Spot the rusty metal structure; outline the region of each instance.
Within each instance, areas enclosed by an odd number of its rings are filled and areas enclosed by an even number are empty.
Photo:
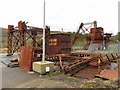
[[[27,23],[21,21],[19,22],[18,23],[18,27],[14,27],[13,25],[8,25],[8,55],[12,55],[16,52],[20,52],[22,46],[26,46],[37,47],[42,48],[42,37],[43,29],[41,28],[29,26],[26,25]],[[45,39],[46,51],[45,51],[47,55],[51,54],[55,54],[70,53],[71,51],[70,39],[70,35],[68,34],[58,33],[60,34],[50,34],[50,27],[46,26],[45,33]],[[32,41],[32,45],[30,42],[28,41]],[[50,49],[53,48],[53,50]]]
[[[97,27],[95,28],[91,28],[90,31],[90,35],[91,36],[87,37],[88,43],[103,43],[104,39],[104,32],[102,27]]]
[[[67,54],[71,53],[71,49],[70,40],[70,35],[69,34],[65,34],[61,33],[59,34],[50,34],[49,39],[50,40],[46,42],[48,42],[48,45],[46,47],[46,51],[47,49],[46,53],[47,55],[51,55],[62,54]]]
[[[32,63],[36,61],[42,61],[42,49],[37,47],[30,47],[22,46],[21,51],[20,57],[20,61],[19,66],[23,68],[28,71],[31,71],[32,69]]]
[[[94,77],[98,77],[109,80],[110,79],[118,78],[118,74],[119,74],[117,70],[106,70],[108,69],[104,70],[99,74]]]
[[[28,23],[26,23],[21,21],[19,22],[18,23],[18,27],[14,27],[13,25],[8,25],[8,55],[12,55],[16,52],[20,52],[22,46],[30,46],[35,47],[39,46],[37,47],[42,47],[41,43],[42,45],[42,41],[41,37],[42,39],[41,35],[43,31],[43,30],[42,28],[38,28],[25,25]],[[46,37],[50,34],[50,30],[48,26],[46,26]],[[32,39],[32,44],[31,46],[28,42],[29,39]],[[39,43],[36,39],[37,35],[39,38]]]
[[[117,54],[112,54],[114,53],[102,55],[102,54],[87,53],[83,52],[71,52],[70,34],[61,33],[55,34],[51,34],[50,27],[46,26],[45,33],[45,54],[46,56],[45,60],[47,61],[51,61],[55,63],[55,65],[59,66],[61,71],[64,71],[65,74],[69,74],[73,76],[93,78],[95,75],[99,73],[98,69],[99,67],[100,71],[106,68],[110,63],[110,62],[119,58],[120,58]],[[18,22],[18,27],[14,27],[13,25],[8,25],[8,55],[12,55],[16,52],[20,53],[20,59],[19,66],[23,68],[28,71],[31,71],[32,69],[32,63],[36,61],[42,61],[42,53],[43,55],[42,46],[42,42],[43,44],[42,37],[43,29],[41,28],[29,26],[28,27],[26,22],[19,21],[21,22]],[[78,30],[73,39],[72,44],[73,45],[78,37],[79,37],[79,32],[84,33],[87,31],[89,34],[90,35],[86,36],[87,40],[87,44],[102,43],[108,43],[112,34],[110,33],[105,33],[104,35],[104,31],[102,27],[97,27],[97,23],[95,20],[94,22],[88,23],[81,23]],[[94,27],[90,29],[90,31],[84,26],[89,25],[91,26],[89,28],[93,26]],[[87,74],[84,73],[88,72],[87,73]]]
[[[8,55],[12,55],[16,52],[20,53],[20,61],[19,65],[25,69],[29,71],[32,70],[32,64],[33,62],[39,60],[37,61],[41,61],[42,59],[42,41],[43,43],[42,39],[43,35],[42,37],[43,29],[41,28],[29,26],[27,26],[27,23],[20,21],[18,23],[18,27],[14,27],[13,25],[8,25]],[[70,54],[71,52],[70,35],[68,34],[62,33],[54,34],[50,34],[50,27],[46,26],[45,33],[45,46],[46,50],[45,53],[47,58],[47,56],[58,55],[59,58],[58,59],[62,57],[59,55],[66,54]],[[36,55],[40,55],[40,58],[36,57]]]
[[[97,26],[97,22],[95,20],[94,22],[86,23],[81,23],[72,41],[72,44],[74,44],[76,40],[79,36],[80,31],[82,35],[84,33],[87,31],[89,33],[90,33],[89,28],[93,26],[94,26],[95,29]],[[87,28],[84,26],[89,25],[89,27]]]
[[[38,47],[42,48],[42,37],[43,29],[41,28],[29,26],[28,27],[26,22],[19,21],[18,23],[18,27],[14,27],[13,25],[8,25],[8,55],[12,55],[16,52],[20,52],[22,46],[25,46]],[[45,33],[46,34],[45,36],[46,54],[47,55],[62,54],[66,54],[71,52],[70,35],[68,34],[63,33],[55,34],[50,34],[50,27],[46,26]],[[105,43],[105,47],[106,45],[106,43],[110,41],[111,33],[105,33],[104,35],[104,31],[102,27],[97,27],[97,23],[95,20],[94,22],[88,23],[81,23],[78,30],[75,35],[72,41],[72,45],[74,44],[76,40],[79,36],[79,32],[84,33],[87,31],[90,35],[88,35],[86,36],[87,40],[87,44],[100,43]],[[32,40],[32,44],[30,44],[29,40]],[[87,26],[90,25],[89,28],[84,27]],[[91,28],[92,26],[94,27],[90,29],[90,32],[89,30],[90,26]],[[50,49],[52,48],[53,50]]]
[[[63,69],[65,74],[69,74],[73,76],[87,76],[88,77],[89,76],[91,78],[92,76],[92,78],[97,74],[99,74],[98,70],[98,66],[102,67],[100,69],[100,71],[106,68],[106,66],[108,66],[109,65],[111,61],[116,60],[119,58],[120,58],[117,54],[118,53],[110,53],[112,54],[100,55],[102,54],[97,54],[92,56],[92,55],[87,56],[89,57],[83,57],[80,59],[72,62],[63,66]],[[90,75],[91,76],[85,74],[86,73],[89,73]],[[92,72],[93,69],[94,72]]]
[[[101,43],[106,43],[110,41],[110,36],[111,38],[112,33],[105,33],[104,35],[104,31],[102,27],[97,27],[97,23],[95,20],[94,22],[88,23],[81,23],[78,30],[77,31],[73,39],[72,44],[74,44],[77,38],[80,37],[80,33],[79,35],[80,31],[82,35],[83,34],[86,32],[90,33],[88,34],[90,35],[86,35],[87,43],[88,44]],[[89,25],[89,27],[88,28],[84,27],[86,26]],[[93,28],[89,28],[92,27],[93,26]]]

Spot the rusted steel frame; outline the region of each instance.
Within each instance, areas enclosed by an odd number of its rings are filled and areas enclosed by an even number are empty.
[[[49,55],[51,56],[46,56],[46,59],[50,60],[54,60],[55,59],[59,60],[59,56],[63,57],[62,58],[61,60],[63,61],[66,57],[67,58],[71,57],[68,55],[68,56],[56,55]]]
[[[14,40],[12,40],[13,44],[13,48],[12,49],[16,47],[18,45],[19,41],[19,39],[15,39],[15,43]],[[19,35],[19,33],[18,33],[16,37],[20,36]]]
[[[63,57],[59,56],[60,64],[60,71],[62,71],[62,58]]]
[[[26,39],[24,40],[27,41],[30,37],[30,36]]]
[[[107,58],[110,62],[110,60],[107,54],[106,55]]]
[[[109,58],[109,61],[113,61],[114,59],[113,58]],[[117,59],[116,57],[115,61]]]
[[[82,62],[80,59],[78,62],[74,62],[71,66],[68,67],[71,69],[76,66],[78,65],[85,62],[85,61]]]
[[[49,58],[46,58],[47,61],[59,61],[59,57],[58,59]]]
[[[12,34],[10,32],[8,35],[8,52],[7,50],[9,56],[10,55],[12,54]]]
[[[18,42],[21,40],[19,39],[20,37],[20,35],[18,39],[18,36],[15,36],[12,32],[12,36],[17,40],[16,45],[12,47],[13,51],[13,53],[17,50],[19,49],[15,49],[19,46],[17,45],[21,42]],[[19,32],[18,33],[17,35],[19,35]],[[13,40],[13,42],[14,42],[14,41]],[[13,48],[14,48],[14,49],[13,50]]]
[[[52,57],[50,58],[55,57],[59,57],[60,56],[65,57],[69,57],[69,54],[57,54],[53,55],[49,55],[48,57],[48,55],[45,57],[49,58]]]
[[[21,43],[20,46],[18,48],[15,46],[16,48],[12,51],[14,52],[19,49],[22,45]],[[29,37],[25,40],[23,41],[25,42],[31,37]],[[18,39],[18,43],[16,45],[18,45],[19,41]]]
[[[112,58],[109,58],[107,54],[106,55],[109,61],[115,60],[119,58],[120,57],[116,56],[118,57],[114,56],[111,52]],[[117,56],[117,53],[116,54]]]
[[[58,55],[55,55],[59,57],[60,67],[61,72],[62,70],[62,57],[65,57],[69,55],[67,54],[56,54]]]
[[[80,52],[71,52],[74,54],[80,54],[91,55],[101,55],[99,54],[90,53]]]
[[[19,49],[22,45],[21,43],[20,45],[17,49],[13,50],[13,53]],[[24,41],[26,41],[31,37],[29,37]]]
[[[71,52],[71,54],[74,54],[79,55],[81,54],[86,55],[102,55],[100,54],[96,54],[90,53],[78,52]]]
[[[88,65],[88,63],[92,62],[97,61],[98,57],[97,55],[97,57],[93,57],[89,59],[82,60],[76,61],[72,63],[66,64],[68,65],[63,66],[63,69],[65,72],[66,73],[73,71],[75,69],[77,69],[73,72],[76,72],[76,70],[81,70],[78,68],[80,64],[81,67],[83,64],[86,64],[85,67],[89,66]],[[82,65],[81,66],[81,64],[82,64]]]
[[[42,32],[43,34],[43,29],[41,28],[29,26],[26,26],[30,29],[26,29],[31,31],[34,30],[32,31]]]
[[[77,60],[82,59],[82,57],[70,56],[71,59],[79,59]]]
[[[101,54],[100,57],[100,62],[103,63]]]
[[[105,59],[102,59],[102,56],[100,58],[101,58],[101,61],[102,63],[99,64],[102,65],[108,63],[110,64],[111,61],[118,59],[119,57],[114,56],[113,54],[111,53],[113,55],[113,57],[110,58],[109,57]],[[95,64],[98,65],[98,63]],[[108,55],[107,55],[108,56]],[[114,57],[114,58],[113,58]],[[108,59],[109,58],[109,59]]]
[[[27,30],[26,29],[27,34],[38,44],[41,48],[41,44],[40,46],[39,44],[34,38],[33,36],[32,38],[32,34],[31,36]]]
[[[20,30],[20,41],[21,39],[20,43],[22,43],[22,46],[25,46],[26,43],[25,40],[26,37],[25,32],[23,29],[21,32]]]
[[[74,44],[79,35],[79,33],[83,25],[83,23],[81,23],[78,30],[77,31],[72,41],[72,46]]]
[[[54,57],[47,57],[46,60],[49,61],[59,61],[59,56],[58,58],[56,57],[52,58]],[[68,58],[70,57],[62,57],[61,61],[68,61]]]
[[[16,43],[20,40],[15,41],[13,39],[12,42],[13,46],[12,49],[16,48],[18,43]]]
[[[33,39],[32,44],[32,46],[35,47],[35,41]],[[32,35],[35,40],[36,40],[36,36],[35,38],[36,35],[32,34],[34,35]]]
[[[117,58],[120,58],[120,56],[116,53]]]
[[[60,71],[62,71],[62,64],[65,63],[61,61],[66,61],[67,59],[65,58],[70,57],[68,55],[64,54],[58,54],[56,55],[48,56],[47,55],[46,60],[56,61],[60,61],[59,62]],[[58,59],[56,59],[57,56]],[[54,59],[54,57],[55,57],[55,58]]]
[[[72,74],[78,72],[76,71],[80,70],[84,68],[83,66],[82,68],[83,64],[87,66],[89,65],[87,65],[89,61],[90,60],[86,60],[82,62],[78,62],[77,65],[72,64],[75,66],[68,68],[70,67],[66,65],[66,67],[65,65],[63,69],[65,72],[65,74],[72,72]]]
[[[17,29],[13,29],[15,30],[11,30],[10,33],[18,32],[20,30]]]
[[[20,37],[19,40],[20,38],[20,45],[23,46],[23,30],[22,30],[18,32],[20,33]]]
[[[16,45],[20,44],[19,43],[19,40],[17,40]],[[18,32],[18,37],[20,37],[19,34]]]
[[[18,47],[13,50],[13,53],[15,53],[21,46]]]
[[[84,68],[88,67],[88,63],[86,62],[87,63],[82,63],[82,64],[77,66],[77,68],[75,68],[72,72],[68,72],[70,73],[70,76],[72,76],[77,73],[81,70],[86,69]]]
[[[46,60],[51,61],[59,61],[59,56],[53,55],[48,55],[50,56],[46,55]]]
[[[71,65],[77,64],[83,62],[87,61],[85,60],[90,60],[88,59],[81,58],[80,60],[76,61],[73,62],[66,65],[66,66],[70,66],[71,68]],[[93,57],[92,60],[94,59]],[[91,59],[91,58],[90,57],[90,59]]]
[[[66,65],[65,64],[63,68],[65,69],[67,67],[69,69],[71,69],[76,66],[80,64],[85,62],[84,60],[83,62],[81,60],[75,61]]]
[[[12,46],[13,52],[14,50],[17,46],[17,42],[12,41],[13,43],[13,48]],[[19,40],[18,39],[18,41],[19,41]]]
[[[90,30],[89,32],[87,28],[83,26],[87,32],[88,31],[90,34]]]
[[[71,55],[71,59],[78,59],[78,60],[85,57],[89,58],[93,57],[91,58],[95,58],[95,56],[91,55],[90,56],[86,55],[84,56],[83,54],[84,57],[72,56]],[[96,57],[99,57],[101,55],[96,55]]]
[[[18,40],[20,39],[18,38],[12,33],[11,35],[17,39]]]
[[[16,37],[15,35],[13,36],[17,38],[19,35],[19,33],[17,33]],[[15,39],[15,41],[16,43],[16,40],[20,40],[19,39]],[[14,34],[14,33],[13,32],[13,34]]]
[[[115,61],[115,58],[113,54],[111,52],[111,55]]]

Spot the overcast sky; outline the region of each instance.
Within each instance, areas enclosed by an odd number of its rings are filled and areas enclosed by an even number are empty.
[[[50,26],[51,30],[61,30],[62,27],[64,31],[74,31],[76,32],[80,24],[81,23],[92,22],[96,20],[97,21],[97,25],[98,27],[102,27],[104,28],[104,32],[108,32],[116,34],[118,31],[118,1],[120,1],[120,0],[46,0],[46,25]],[[17,26],[18,25],[18,21],[22,20],[23,21],[29,22],[28,25],[30,26],[43,27],[43,0],[0,0],[0,27],[8,28],[6,27],[9,25],[13,25]]]

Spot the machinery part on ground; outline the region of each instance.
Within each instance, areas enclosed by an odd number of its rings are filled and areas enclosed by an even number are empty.
[[[103,70],[100,74],[94,76],[97,77],[98,77],[109,80],[110,79],[114,79],[118,78],[118,71],[116,70],[105,70],[107,69]]]
[[[17,59],[12,59],[14,60],[10,60],[8,64],[7,65],[7,66],[12,68],[15,67],[19,67],[19,60]]]
[[[72,52],[69,54],[61,54],[51,55],[47,55],[46,57],[46,61],[50,61],[55,62],[56,65],[60,66],[61,69],[63,69],[63,64],[64,66],[66,62],[70,63],[75,61],[78,60],[88,59],[88,58],[96,56],[100,56],[100,54],[87,53],[81,52]],[[61,56],[61,60],[60,58]],[[59,62],[59,63],[58,64],[58,62]]]
[[[13,62],[7,65],[7,66],[12,68],[15,67],[19,67],[19,63],[17,62]]]
[[[98,60],[99,56],[96,56],[92,57],[83,57],[81,60],[75,61],[66,65],[64,65],[63,69],[65,73],[65,74],[69,73],[73,74],[78,72],[83,69],[87,67],[90,62],[93,62]]]
[[[94,76],[99,74],[98,71],[98,67],[90,66],[89,66],[85,68],[76,73],[72,74],[76,77],[80,77],[84,78],[93,79],[96,77]],[[109,64],[105,64],[100,67],[100,72],[109,66],[107,65]],[[71,75],[71,74],[70,73],[70,75]]]
[[[102,65],[107,63],[111,64],[109,63],[113,61],[114,60],[118,60],[116,59],[120,58],[117,54],[118,53],[112,53],[110,54],[101,55],[100,58],[100,65]],[[98,66],[98,62],[96,61],[97,62],[93,62],[89,63],[89,65],[96,66]]]
[[[88,67],[89,65],[92,66],[97,66],[98,68],[98,61],[100,58],[100,65],[110,64],[110,62],[119,58],[120,58],[119,55],[118,57],[116,53],[114,54],[110,53],[112,54],[106,54],[106,57],[102,56],[103,55],[98,55],[91,57],[84,57],[81,59],[65,65],[64,64],[63,69],[65,73],[66,74],[71,73],[69,74],[73,75],[83,69]]]

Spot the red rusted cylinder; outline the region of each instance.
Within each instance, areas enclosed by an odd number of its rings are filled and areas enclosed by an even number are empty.
[[[90,37],[92,41],[93,39],[93,43],[102,43],[104,39],[104,33],[103,28],[99,27],[95,28],[91,28],[90,33]]]

